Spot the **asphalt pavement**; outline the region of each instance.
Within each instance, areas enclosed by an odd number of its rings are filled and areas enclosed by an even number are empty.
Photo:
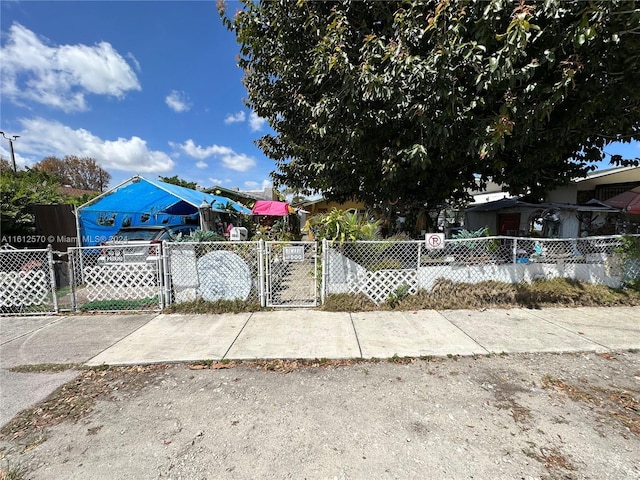
[[[74,371],[51,373],[18,373],[9,369],[22,365],[54,364],[123,365],[229,359],[321,359],[413,357],[538,352],[570,352],[583,351],[602,352],[640,348],[640,307],[606,307],[602,308],[571,308],[515,309],[336,313],[305,309],[264,311],[234,314],[143,314],[0,317],[0,425],[4,424],[20,410],[36,403],[74,376]]]

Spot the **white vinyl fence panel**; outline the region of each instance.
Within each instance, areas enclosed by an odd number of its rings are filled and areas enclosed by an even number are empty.
[[[0,314],[4,315],[45,314],[56,313],[58,310],[53,259],[51,247],[44,249],[19,249],[4,247],[0,250]]]

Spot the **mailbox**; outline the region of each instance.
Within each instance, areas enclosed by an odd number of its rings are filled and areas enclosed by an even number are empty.
[[[232,241],[246,241],[248,238],[248,232],[246,228],[244,227],[234,227],[230,229],[229,240]]]

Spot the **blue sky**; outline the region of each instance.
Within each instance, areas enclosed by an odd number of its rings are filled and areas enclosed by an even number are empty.
[[[236,60],[239,48],[234,35],[223,27],[214,1],[9,1],[1,1],[1,79],[0,128],[8,135],[21,135],[14,144],[17,167],[28,166],[48,156],[74,155],[93,158],[112,175],[111,187],[135,174],[153,178],[176,175],[205,187],[216,185],[255,191],[271,184],[269,173],[275,166],[253,143],[268,131],[268,125],[244,105],[245,90]],[[1,138],[0,155],[9,160],[9,143]],[[239,3],[229,2],[229,9],[240,7]]]
[[[275,166],[254,144],[255,140],[266,133],[270,127],[242,104],[246,92],[241,82],[242,73],[235,63],[239,48],[233,34],[222,26],[214,0],[188,1],[27,1],[5,0],[0,2],[1,56],[0,129],[11,135],[21,135],[14,145],[18,167],[28,166],[48,156],[74,155],[93,158],[112,175],[111,187],[136,174],[152,178],[175,175],[204,187],[216,185],[257,191],[271,184],[269,173]],[[639,143],[609,145],[606,153],[640,157]],[[8,141],[0,139],[0,156],[10,159]],[[241,5],[228,1],[229,12]]]

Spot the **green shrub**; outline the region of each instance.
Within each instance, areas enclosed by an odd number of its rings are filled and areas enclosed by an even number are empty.
[[[640,291],[640,236],[624,235],[621,239],[621,245],[615,249],[622,262],[623,276],[622,280],[624,285],[635,290]]]

